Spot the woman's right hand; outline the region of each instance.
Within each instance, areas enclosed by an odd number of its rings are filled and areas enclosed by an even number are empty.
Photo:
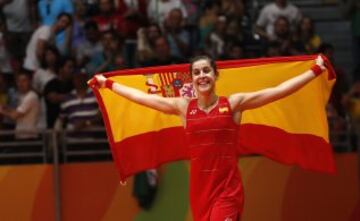
[[[101,74],[98,74],[94,76],[94,80],[95,78],[98,84],[101,88],[105,87],[105,81],[108,79],[106,78]]]

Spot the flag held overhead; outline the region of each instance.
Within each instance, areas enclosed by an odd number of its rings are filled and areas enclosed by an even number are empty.
[[[248,110],[243,113],[239,131],[238,154],[260,154],[282,163],[299,165],[303,168],[325,172],[334,172],[335,168],[332,153],[332,148],[329,142],[327,118],[325,109],[335,80],[335,72],[327,59],[323,56],[327,68],[326,73],[321,75],[296,92],[282,99],[259,108]],[[185,141],[184,129],[179,117],[172,115],[168,115],[132,102],[120,96],[105,88],[99,88],[94,81],[90,80],[89,85],[96,95],[103,117],[114,160],[122,181],[137,172],[156,167],[167,162],[188,159],[188,148]],[[283,57],[225,61],[216,62],[220,73],[216,88],[217,94],[224,96],[228,96],[234,93],[255,91],[275,86],[309,69],[314,63],[315,55],[305,56]],[[111,72],[104,74],[107,78],[125,85],[139,89],[145,92],[167,97],[183,96],[191,98],[196,96],[193,89],[188,64],[133,69]],[[229,111],[224,109],[220,111]]]

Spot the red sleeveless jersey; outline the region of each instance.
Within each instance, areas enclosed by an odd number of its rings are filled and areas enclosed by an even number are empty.
[[[226,97],[219,97],[216,105],[207,113],[198,108],[197,99],[191,100],[188,106],[186,118],[186,136],[189,147],[191,167],[190,178],[190,200],[194,221],[220,221],[228,220],[236,221],[237,217],[241,214],[243,206],[243,191],[241,179],[238,167],[237,142],[238,130],[239,126],[234,122],[233,117],[229,103]]]

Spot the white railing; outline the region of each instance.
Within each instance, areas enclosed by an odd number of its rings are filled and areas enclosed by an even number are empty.
[[[103,159],[107,160],[111,160],[111,155],[104,128],[95,128],[97,129],[85,130],[77,132],[68,130],[57,131],[53,130],[42,130],[39,134],[38,138],[34,139],[15,139],[15,130],[0,130],[0,164],[37,163],[49,163],[53,161],[56,152],[60,162],[65,162]],[[29,131],[21,131],[22,134],[29,133]]]
[[[58,157],[60,162],[86,161],[101,160],[111,160],[111,152],[108,145],[108,142],[104,128],[95,128],[97,129],[85,130],[76,132],[68,130],[57,131],[53,130],[44,130],[39,133],[39,138],[31,140],[21,140],[13,139],[15,132],[14,130],[0,130],[0,164],[32,163],[49,163],[53,161],[55,156]],[[360,145],[360,133],[355,131],[347,119],[342,120],[333,118],[329,119],[330,131],[330,141],[333,146],[335,151],[340,152],[347,152],[355,150]]]

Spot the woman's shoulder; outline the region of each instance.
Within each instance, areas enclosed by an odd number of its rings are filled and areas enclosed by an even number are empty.
[[[178,100],[178,104],[182,106],[183,107],[187,108],[188,105],[195,100],[194,98],[182,97],[178,97],[177,100]]]
[[[181,97],[178,97],[174,98],[174,99],[176,103],[176,105],[180,115],[182,116],[186,116],[186,115],[189,105],[190,104],[192,99],[190,98]]]

